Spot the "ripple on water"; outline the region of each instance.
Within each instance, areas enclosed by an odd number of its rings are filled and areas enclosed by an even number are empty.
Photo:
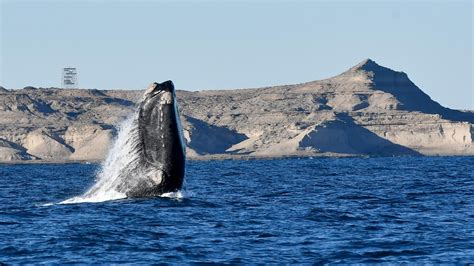
[[[188,262],[192,263],[207,262],[235,264],[268,263],[466,263],[474,262],[474,196],[473,157],[415,158],[350,158],[338,159],[326,158],[249,161],[229,161],[188,162],[186,191],[152,199],[120,199],[112,201],[80,202],[73,204],[56,204],[82,194],[95,182],[98,166],[93,164],[0,165],[0,261],[8,263],[86,263],[114,263],[118,264],[167,262],[174,263]]]

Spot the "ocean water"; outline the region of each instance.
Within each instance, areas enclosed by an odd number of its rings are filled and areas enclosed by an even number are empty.
[[[89,164],[36,164],[0,165],[0,263],[158,263],[162,262],[271,263],[360,263],[378,262],[474,263],[474,157],[395,157],[391,158],[319,158],[237,161],[190,161],[187,166],[186,189],[178,195],[162,198],[105,200],[100,202],[63,204],[66,200],[82,194],[94,184],[101,165]]]

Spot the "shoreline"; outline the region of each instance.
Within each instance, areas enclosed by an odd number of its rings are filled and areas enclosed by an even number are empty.
[[[260,160],[268,160],[291,159],[324,158],[333,158],[337,159],[344,158],[382,158],[405,157],[474,157],[474,154],[448,154],[426,155],[411,155],[389,156],[374,155],[340,154],[323,153],[319,154],[306,155],[302,154],[286,155],[276,155],[272,156],[260,155],[205,155],[197,157],[190,157],[186,158],[186,161],[214,161],[237,160],[245,161]],[[0,161],[0,165],[27,164],[99,164],[105,160],[64,160],[60,161],[46,160],[28,160],[6,161]]]

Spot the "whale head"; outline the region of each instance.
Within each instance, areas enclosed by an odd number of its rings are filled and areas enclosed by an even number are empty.
[[[175,97],[175,91],[173,81],[169,80],[162,83],[159,83],[155,82],[149,85],[147,89],[144,94],[144,101],[150,100],[154,98],[157,98],[161,100],[159,101],[166,101],[161,104],[172,104],[171,102]]]

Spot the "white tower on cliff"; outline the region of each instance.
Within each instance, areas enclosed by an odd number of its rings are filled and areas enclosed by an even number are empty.
[[[78,83],[77,76],[77,69],[75,68],[63,68],[62,77],[62,87],[65,88],[77,88]]]

